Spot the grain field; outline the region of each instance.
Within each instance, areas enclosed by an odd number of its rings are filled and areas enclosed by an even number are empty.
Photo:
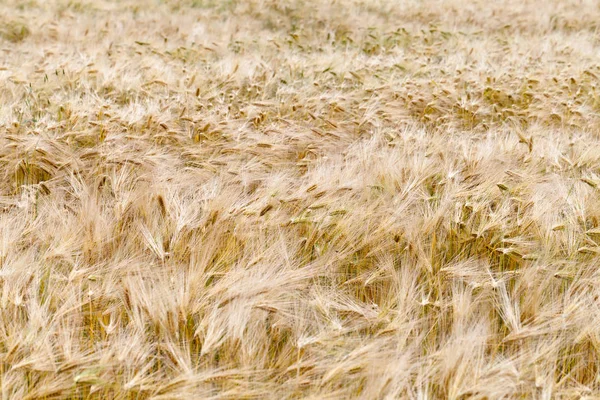
[[[0,399],[455,399],[588,399],[600,397],[600,5],[594,0],[161,0],[0,0]]]

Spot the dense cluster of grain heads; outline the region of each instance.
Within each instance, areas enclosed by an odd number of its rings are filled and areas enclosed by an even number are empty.
[[[577,398],[600,395],[600,6],[593,0],[508,0],[501,2],[454,0],[124,0],[6,0],[0,4],[0,399],[296,399],[420,399]]]

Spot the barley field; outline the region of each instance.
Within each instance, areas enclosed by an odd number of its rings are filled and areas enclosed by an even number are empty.
[[[0,399],[588,399],[600,397],[600,4],[591,0],[443,0],[2,0],[0,4]]]

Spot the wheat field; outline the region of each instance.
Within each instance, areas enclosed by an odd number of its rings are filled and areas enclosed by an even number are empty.
[[[600,398],[600,4],[591,0],[505,0],[500,2],[455,0],[3,0],[0,7],[0,399],[553,399]]]

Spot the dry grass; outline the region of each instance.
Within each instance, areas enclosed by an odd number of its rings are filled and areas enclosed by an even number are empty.
[[[249,0],[9,1],[0,2],[0,395],[1,399],[251,399],[396,399],[576,398],[600,395],[600,8],[592,0],[421,1]]]

